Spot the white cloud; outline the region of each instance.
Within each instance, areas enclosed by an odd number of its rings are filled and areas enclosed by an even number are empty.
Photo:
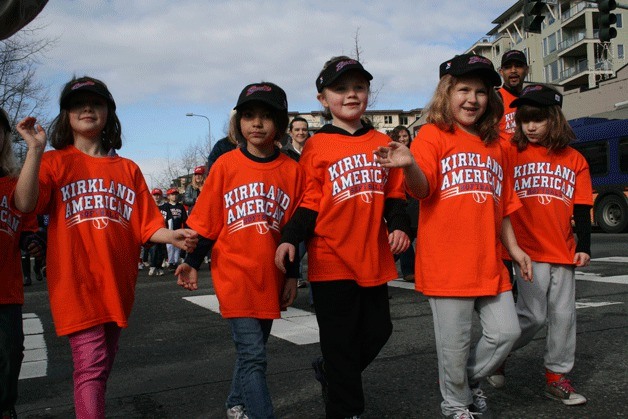
[[[74,0],[50,2],[37,19],[47,37],[59,39],[39,72],[51,86],[51,97],[55,97],[70,76],[87,74],[103,79],[109,86],[118,104],[126,137],[133,136],[130,144],[147,146],[162,142],[174,145],[197,140],[203,133],[203,122],[184,118],[184,113],[191,111],[208,115],[212,121],[212,133],[215,139],[221,138],[225,120],[242,87],[251,82],[263,80],[276,82],[286,90],[291,110],[306,111],[318,109],[315,93],[314,80],[326,60],[337,54],[354,55],[356,30],[365,67],[375,76],[374,87],[382,87],[376,102],[378,108],[408,109],[425,105],[433,92],[440,62],[464,50],[492,28],[491,22],[509,6],[501,0],[486,0],[481,2],[405,0],[387,2],[379,0],[260,1],[246,0],[133,0]],[[128,155],[142,165],[145,155],[137,154],[133,145]]]

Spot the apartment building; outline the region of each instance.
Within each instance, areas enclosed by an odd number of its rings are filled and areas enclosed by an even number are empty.
[[[565,97],[563,110],[569,119],[600,113],[614,111],[628,100],[628,72],[625,67],[628,62],[625,49],[628,44],[628,32],[623,24],[628,18],[628,11],[622,5],[622,1],[618,1],[619,6],[613,11],[617,17],[617,37],[608,43],[601,43],[598,38],[598,6],[596,2],[573,0],[546,0],[544,18],[540,34],[526,32],[523,28],[524,12],[524,0],[518,0],[492,22],[496,26],[467,50],[488,57],[498,66],[501,61],[501,56],[507,51],[513,49],[523,50],[528,58],[530,70],[527,81],[552,84],[564,93]]]
[[[397,109],[393,110],[367,110],[364,116],[370,120],[374,128],[383,133],[387,133],[397,126],[400,125],[408,126],[419,120],[423,112],[423,108],[417,108],[406,111]],[[326,120],[320,111],[314,111],[307,113],[289,112],[289,118],[291,121],[294,117],[299,116],[307,120],[310,132],[313,133],[330,121]]]

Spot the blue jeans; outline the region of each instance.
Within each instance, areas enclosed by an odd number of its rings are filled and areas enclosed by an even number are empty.
[[[266,344],[271,330],[273,319],[237,318],[229,318],[229,322],[232,330],[232,336],[237,352],[230,393],[226,402],[226,407],[230,408],[237,405],[243,405],[249,418],[253,419],[262,418],[274,418],[272,403],[266,381],[267,360],[266,355]]]

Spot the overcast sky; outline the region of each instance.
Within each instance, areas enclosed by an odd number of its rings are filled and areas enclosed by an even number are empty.
[[[425,106],[435,88],[439,64],[454,55],[463,52],[492,28],[491,22],[515,2],[506,0],[465,1],[461,0],[378,0],[336,0],[332,1],[250,0],[59,0],[50,2],[32,24],[43,27],[43,35],[58,40],[42,61],[38,74],[43,84],[50,87],[51,104],[48,116],[54,117],[58,111],[56,103],[62,86],[74,75],[89,75],[106,81],[116,101],[123,129],[123,147],[119,153],[137,162],[145,173],[150,184],[169,154],[174,161],[186,146],[207,136],[208,124],[204,118],[184,116],[188,112],[205,115],[211,119],[211,132],[214,142],[224,136],[229,113],[244,85],[262,80],[276,83],[287,91],[290,111],[307,112],[319,109],[314,81],[325,61],[336,54],[354,55],[357,31],[363,64],[374,76],[372,87],[380,90],[374,109],[410,109]]]

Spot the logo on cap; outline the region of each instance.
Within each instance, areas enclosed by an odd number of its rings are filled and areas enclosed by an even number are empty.
[[[249,88],[246,93],[246,96],[248,96],[257,92],[260,91],[268,92],[272,91],[272,88],[270,86],[264,85],[254,85]]]
[[[78,89],[82,87],[89,86],[93,86],[97,84],[92,81],[85,81],[83,82],[79,82],[73,85],[70,90],[74,90]]]

